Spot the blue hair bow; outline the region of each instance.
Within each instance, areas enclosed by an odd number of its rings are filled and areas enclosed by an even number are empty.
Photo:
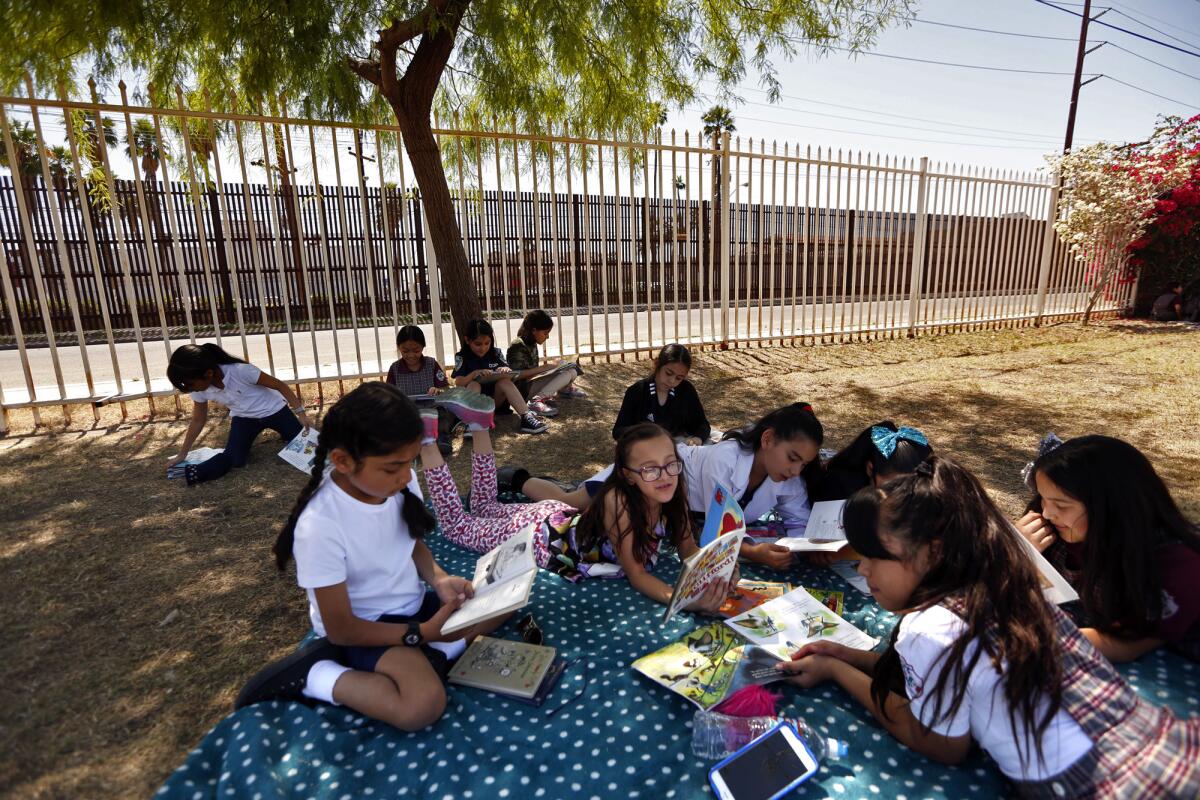
[[[883,426],[876,425],[871,428],[871,440],[878,451],[886,458],[890,458],[895,451],[898,441],[902,439],[924,446],[928,446],[928,439],[920,430],[906,426],[902,426],[894,432]]]

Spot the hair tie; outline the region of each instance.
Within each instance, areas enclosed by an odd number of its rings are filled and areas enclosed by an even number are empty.
[[[801,411],[809,413],[815,415],[815,412],[813,408],[809,403],[803,402],[799,402],[792,404],[798,407]]]
[[[923,446],[928,446],[928,439],[920,430],[903,425],[894,432],[881,425],[874,425],[870,432],[872,442],[878,451],[886,458],[890,458],[896,448],[898,441],[902,439]]]
[[[1036,492],[1036,484],[1033,473],[1035,462],[1049,453],[1054,451],[1065,442],[1053,432],[1048,432],[1039,442],[1035,460],[1029,462],[1021,469],[1021,476],[1023,481],[1029,489]]]

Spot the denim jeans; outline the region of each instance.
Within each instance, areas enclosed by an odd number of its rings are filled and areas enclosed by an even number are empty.
[[[270,416],[262,418],[232,417],[229,436],[223,452],[196,466],[192,482],[198,483],[218,478],[226,474],[231,468],[244,466],[247,462],[251,446],[259,434],[264,430],[269,428],[279,433],[285,442],[289,442],[302,431],[303,426],[292,411],[285,406]]]

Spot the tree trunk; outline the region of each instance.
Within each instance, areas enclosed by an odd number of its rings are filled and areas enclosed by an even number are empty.
[[[416,114],[408,114],[394,104],[393,108],[403,135],[404,143],[421,195],[426,214],[426,231],[435,252],[442,285],[447,297],[454,326],[460,338],[464,338],[467,324],[471,319],[482,317],[482,311],[478,292],[471,277],[453,202],[444,173],[440,153],[427,117]]]
[[[291,239],[290,246],[292,254],[292,262],[295,272],[295,283],[297,302],[302,307],[306,306],[305,284],[302,269],[301,251],[302,243],[300,222],[297,216],[297,208],[293,201],[292,195],[294,190],[291,178],[291,169],[282,132],[276,125],[273,130],[273,141],[280,180],[280,192],[283,199],[284,215]],[[284,302],[290,302],[285,295]]]
[[[220,286],[222,310],[225,316],[224,322],[229,322],[235,319],[234,297],[230,274],[230,268],[226,257],[225,242],[226,233],[223,228],[220,217],[217,193],[215,187],[209,185],[205,193],[208,201],[210,217],[212,226],[212,240]]]

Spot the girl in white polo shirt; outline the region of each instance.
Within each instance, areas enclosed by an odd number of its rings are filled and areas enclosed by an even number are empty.
[[[167,368],[167,378],[179,391],[189,393],[193,402],[192,417],[178,454],[168,461],[168,469],[184,459],[206,424],[210,399],[220,402],[229,408],[231,416],[230,433],[223,452],[198,465],[189,465],[184,472],[188,485],[219,478],[232,468],[245,466],[253,442],[262,431],[269,428],[278,432],[285,442],[290,442],[306,427],[314,427],[299,398],[288,385],[255,367],[231,355],[215,344],[208,343],[201,345],[185,344],[173,352]]]

